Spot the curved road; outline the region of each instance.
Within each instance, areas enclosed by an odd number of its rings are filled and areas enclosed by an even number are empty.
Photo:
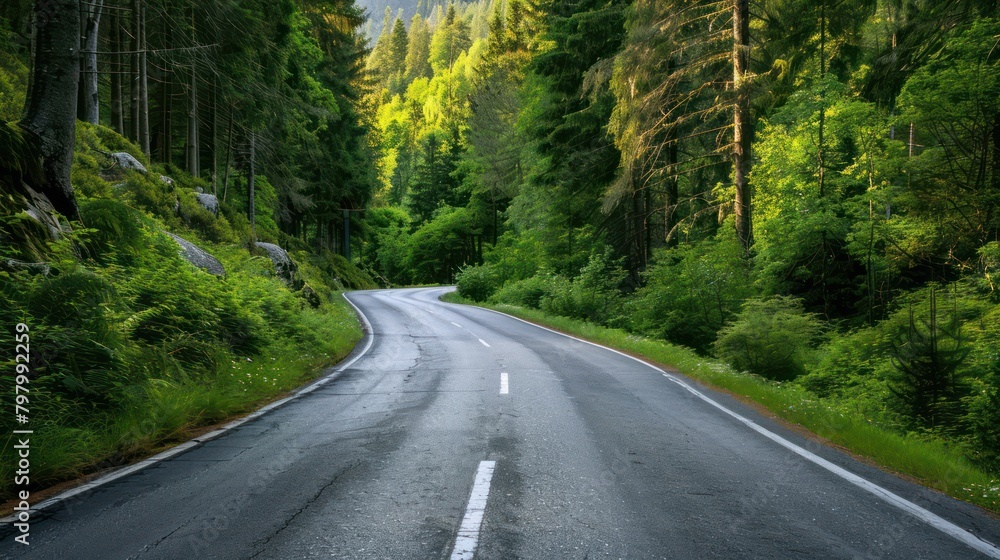
[[[350,293],[348,297],[369,320],[372,332],[349,365],[336,370],[331,381],[207,443],[66,501],[32,520],[29,547],[15,543],[8,527],[0,547],[0,558],[79,559],[472,559],[563,559],[837,558],[962,559],[1000,557],[985,541],[1000,542],[1000,523],[978,509],[871,468],[789,431],[729,398],[619,354],[482,309],[439,303],[443,288]]]

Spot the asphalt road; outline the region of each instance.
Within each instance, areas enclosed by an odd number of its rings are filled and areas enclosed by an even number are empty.
[[[30,547],[15,543],[9,530],[0,544],[0,558],[77,559],[459,559],[571,559],[832,558],[966,559],[1000,557],[1000,552],[981,541],[1000,542],[1000,522],[977,509],[859,463],[772,422],[731,399],[627,357],[489,311],[437,302],[443,289],[360,292],[348,294],[372,324],[371,347],[325,385],[207,443],[62,503],[31,522]]]

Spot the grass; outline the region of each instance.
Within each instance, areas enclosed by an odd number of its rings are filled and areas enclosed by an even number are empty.
[[[480,306],[502,312],[665,365],[670,369],[715,388],[724,390],[747,402],[755,404],[781,419],[801,426],[823,439],[882,468],[915,479],[921,483],[956,498],[970,502],[996,513],[1000,513],[1000,482],[973,465],[957,450],[937,441],[929,441],[899,434],[878,426],[847,410],[839,410],[834,403],[823,402],[798,386],[769,381],[754,375],[737,372],[726,364],[700,356],[692,350],[662,341],[638,336],[623,331],[516,306],[487,304],[469,301],[452,292],[441,298],[446,301]]]
[[[134,405],[111,414],[98,415],[85,419],[54,415],[42,424],[33,426],[34,433],[31,437],[31,483],[34,490],[146,457],[174,444],[190,439],[200,429],[257,409],[317,376],[325,366],[332,365],[347,355],[362,336],[360,326],[353,311],[342,298],[337,297],[319,310],[305,309],[298,319],[306,324],[313,334],[309,341],[277,340],[255,358],[232,358],[228,364],[222,364],[214,376],[202,380],[188,379],[181,381],[153,379],[146,384],[141,395],[136,395]],[[14,476],[12,463],[5,461],[0,464],[0,496],[12,496]],[[3,455],[9,456],[16,441],[9,439],[4,443]]]
[[[247,250],[251,227],[241,211],[223,203],[221,216],[212,215],[195,201],[195,187],[207,188],[207,183],[172,167],[151,166],[138,147],[105,127],[80,123],[77,129],[72,180],[89,228],[78,228],[55,243],[41,243],[29,259],[53,263],[51,275],[0,272],[0,319],[8,326],[20,321],[31,325],[32,375],[30,383],[31,492],[142,458],[284,395],[348,354],[363,334],[353,310],[339,295],[343,287],[370,286],[370,280],[343,258],[326,251],[321,254],[294,252],[299,265],[297,278],[311,288],[308,296],[276,279],[270,258]],[[217,257],[226,269],[225,277],[212,277],[186,264],[164,231],[173,231]],[[13,495],[16,458],[9,429],[0,440],[0,502]],[[126,150],[148,166],[150,174],[105,169],[102,152]],[[0,405],[13,409],[13,376],[0,377]],[[1,256],[19,256],[23,244],[0,247]],[[13,368],[13,353],[0,357],[0,366]],[[171,186],[158,179],[161,172],[174,178]],[[259,207],[257,216],[266,217],[274,208]]]

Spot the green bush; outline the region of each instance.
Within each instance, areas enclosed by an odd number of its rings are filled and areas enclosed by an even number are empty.
[[[547,292],[540,300],[539,305],[539,309],[549,314],[567,317],[577,318],[576,313],[578,307],[571,280],[563,276],[555,274],[551,274],[545,277],[545,281]]]
[[[382,282],[386,284],[407,284],[410,280],[406,262],[411,220],[406,210],[397,206],[390,206],[367,209],[364,225],[365,248],[363,252],[363,266],[376,270],[383,276]]]
[[[168,224],[177,224],[178,220],[174,209],[178,198],[174,191],[174,187],[166,184],[156,178],[134,171],[130,171],[125,175],[121,190],[121,197],[125,202],[161,219]]]
[[[498,272],[495,266],[491,264],[465,266],[456,276],[457,292],[462,296],[478,302],[486,301],[500,288],[501,280]]]
[[[232,228],[224,213],[217,216],[205,208],[198,202],[195,191],[182,188],[174,188],[179,206],[179,216],[185,225],[199,233],[201,237],[214,243],[238,243],[242,237]]]
[[[754,295],[753,281],[748,263],[734,235],[727,231],[715,239],[658,252],[653,263],[644,275],[644,284],[628,301],[628,313],[631,330],[705,352],[710,349],[718,331],[735,315],[743,301]]]
[[[425,223],[408,238],[406,266],[413,274],[412,280],[419,283],[449,283],[453,281],[455,272],[460,266],[475,261],[473,238],[474,232],[469,209],[463,208],[440,207],[436,212],[433,219]]]
[[[536,309],[540,309],[542,300],[546,297],[551,296],[550,284],[547,276],[537,275],[525,279],[507,283],[491,296],[491,301],[497,303],[503,303]]]
[[[626,273],[621,267],[619,262],[612,259],[610,251],[593,254],[587,265],[582,268],[579,275],[571,280],[558,275],[547,276],[548,293],[540,298],[540,308],[545,312],[611,326],[620,326],[626,321],[622,313],[624,298],[619,288],[626,277]]]
[[[772,380],[790,380],[802,374],[813,357],[813,349],[822,330],[822,324],[816,316],[805,312],[801,301],[790,297],[780,296],[766,299],[753,299],[746,302],[741,312],[720,331],[714,346],[715,354],[740,371],[747,371]]]
[[[113,195],[113,189],[110,183],[102,178],[98,173],[90,169],[85,169],[77,166],[72,169],[71,176],[71,183],[76,194],[82,198],[111,198]]]

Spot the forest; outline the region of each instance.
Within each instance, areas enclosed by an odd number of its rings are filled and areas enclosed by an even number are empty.
[[[379,183],[366,214],[366,236],[359,262],[389,284],[452,283],[469,300],[535,309],[682,346],[803,394],[830,410],[860,416],[873,425],[920,440],[944,442],[990,473],[1000,468],[1000,300],[997,283],[1000,261],[1000,8],[994,1],[947,0],[567,1],[492,0],[392,13],[388,10],[367,62],[371,76]]]
[[[372,280],[340,254],[345,216],[356,222],[377,184],[376,155],[365,116],[365,13],[350,0],[188,2],[176,0],[14,1],[0,5],[0,321],[31,353],[16,364],[13,345],[0,359],[6,372],[0,379],[5,426],[13,423],[15,406],[23,413],[15,427],[33,429],[32,490],[135,461],[284,395],[343,358],[362,336],[356,317],[339,295],[344,289],[376,287]],[[16,461],[6,452],[0,462],[0,502],[9,497]],[[16,443],[5,435],[5,450]]]
[[[9,262],[0,272],[10,325],[29,315],[45,335],[86,353],[52,350],[38,383],[67,439],[85,429],[95,395],[123,415],[173,388],[213,386],[232,362],[269,353],[268,336],[291,336],[307,347],[326,313],[341,313],[327,294],[336,289],[454,283],[465,300],[531,309],[681,346],[886,431],[952,448],[988,474],[1000,474],[1000,24],[1000,3],[989,0],[509,0],[448,1],[258,0],[114,0],[30,2],[15,0],[0,7],[0,121],[0,181],[4,186],[0,255]],[[245,275],[219,284],[188,270],[180,279],[172,250],[154,230],[165,228],[192,236]],[[303,289],[264,288],[267,265],[242,265],[258,240],[288,248],[323,301],[314,309]],[[73,229],[58,240],[21,210],[36,183]],[[57,64],[70,65],[75,79],[55,112],[37,106],[57,88],[44,83]],[[72,44],[77,58],[42,61],[32,54],[45,40]],[[151,167],[153,176],[113,168],[107,154],[125,151]],[[184,285],[174,304],[153,304],[160,285]],[[54,290],[69,290],[72,313],[45,306]],[[213,216],[198,204],[201,194],[214,195],[220,208]],[[188,304],[187,296],[209,314],[165,312]],[[131,452],[116,444],[100,456],[120,461]],[[32,263],[56,261],[60,274],[41,273]],[[74,156],[55,161],[59,134]],[[151,439],[171,438],[178,427],[168,423]],[[80,29],[79,40],[45,28]]]

